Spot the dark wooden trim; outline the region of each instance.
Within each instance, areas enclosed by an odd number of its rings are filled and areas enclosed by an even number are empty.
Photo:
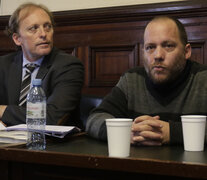
[[[82,10],[65,11],[59,12],[54,12],[54,16],[58,26],[77,25],[92,24],[111,23],[122,22],[126,22],[140,20],[148,20],[155,16],[160,15],[170,15],[178,17],[188,17],[190,13],[198,16],[207,16],[207,2],[204,0],[200,0],[196,1],[192,0],[190,1],[173,2],[159,3],[139,5],[125,6],[113,7],[101,8]]]
[[[111,23],[120,22],[126,22],[140,20],[148,20],[155,16],[160,15],[170,15],[178,17],[187,17],[191,14],[197,17],[207,16],[207,0],[191,0],[189,1],[182,1],[172,2],[158,3],[139,5],[122,6],[114,7],[99,8],[91,9],[75,10],[61,11],[53,12],[57,27],[58,26],[78,25],[91,24]],[[9,16],[0,16],[0,30],[5,29],[8,23]]]
[[[0,30],[4,30],[8,24],[8,21],[10,16],[0,16]]]
[[[193,52],[192,55],[193,60],[197,61],[203,64],[207,64],[207,36],[206,32],[207,26],[207,0],[191,0],[189,1],[183,1],[159,3],[139,5],[113,7],[90,9],[53,12],[56,25],[54,39],[54,45],[59,48],[79,58],[83,63],[85,67],[85,79],[83,93],[101,95],[106,95],[117,82],[122,73],[129,68],[143,65],[142,48],[142,42],[144,29],[149,20],[155,16],[162,15],[172,16],[178,18],[184,25],[188,35],[189,41],[192,45]],[[15,50],[15,48],[13,44],[3,32],[8,22],[10,16],[0,16],[0,55],[6,54]]]

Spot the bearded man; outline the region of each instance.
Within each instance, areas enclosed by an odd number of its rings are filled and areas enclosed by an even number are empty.
[[[101,104],[90,115],[87,122],[86,131],[93,137],[105,140],[107,139],[106,126],[105,119],[110,118],[133,118],[131,143],[135,145],[147,145],[151,146],[167,144],[183,143],[182,126],[180,116],[188,114],[207,115],[207,67],[189,59],[191,56],[191,46],[188,42],[185,29],[181,22],[171,17],[162,17],[153,18],[147,25],[144,32],[144,67],[136,67],[127,71],[120,79],[116,86],[112,90],[110,94],[106,96]]]

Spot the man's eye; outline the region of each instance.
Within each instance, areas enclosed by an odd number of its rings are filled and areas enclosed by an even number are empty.
[[[155,47],[154,45],[149,45],[145,47],[146,52],[147,51],[150,51],[156,48]]]
[[[175,46],[172,44],[168,44],[167,43],[166,47],[170,48]]]
[[[52,25],[50,24],[45,24],[44,27],[45,30],[49,32],[52,28]]]
[[[29,28],[28,29],[29,32],[36,32],[38,28],[38,26],[34,25],[36,26],[32,26]]]
[[[166,44],[165,43],[164,47],[167,51],[171,51],[174,50],[175,46],[175,44],[170,44],[172,43],[168,44],[170,43]]]

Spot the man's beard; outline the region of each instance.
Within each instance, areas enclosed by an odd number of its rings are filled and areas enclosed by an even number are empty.
[[[181,56],[177,57],[177,60],[170,66],[172,67],[167,67],[161,62],[155,62],[151,67],[153,67],[157,65],[163,66],[164,70],[164,72],[155,72],[154,73],[153,68],[149,69],[148,65],[147,68],[145,65],[145,69],[149,77],[155,85],[156,84],[164,84],[169,83],[176,79],[178,77],[185,67],[186,61],[183,56]]]

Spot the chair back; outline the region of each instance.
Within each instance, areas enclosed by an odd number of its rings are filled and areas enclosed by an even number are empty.
[[[86,126],[87,119],[92,109],[96,108],[102,101],[103,97],[92,95],[82,95],[82,97],[80,103],[80,117],[82,124],[83,122],[84,130]]]

